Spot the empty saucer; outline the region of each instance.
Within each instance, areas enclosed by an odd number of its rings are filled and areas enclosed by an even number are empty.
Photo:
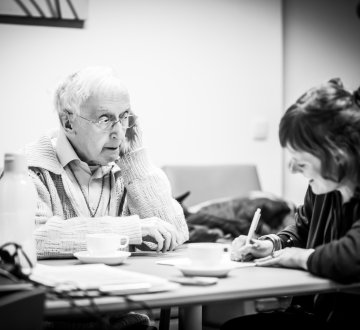
[[[74,256],[84,263],[103,263],[109,265],[114,265],[123,263],[125,259],[127,259],[131,254],[130,252],[122,251],[117,251],[112,253],[108,255],[94,255],[92,254],[88,251],[82,251],[74,253]]]

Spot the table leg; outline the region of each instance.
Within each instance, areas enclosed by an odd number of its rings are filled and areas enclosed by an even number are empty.
[[[171,308],[161,308],[159,324],[159,330],[169,330],[170,324],[171,312]]]
[[[202,305],[193,305],[189,306],[179,307],[179,330],[202,330]]]

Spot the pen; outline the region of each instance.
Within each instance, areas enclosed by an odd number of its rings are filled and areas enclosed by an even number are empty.
[[[254,234],[258,224],[261,214],[261,209],[259,208],[258,207],[254,214],[249,230],[246,240],[246,244],[250,244],[250,241]]]

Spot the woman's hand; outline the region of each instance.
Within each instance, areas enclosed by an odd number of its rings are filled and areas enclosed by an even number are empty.
[[[287,248],[276,251],[270,255],[260,259],[256,259],[255,262],[257,266],[281,266],[291,268],[299,268],[307,270],[307,261],[309,257],[314,251],[314,249],[306,249],[294,247],[290,247],[292,248]]]
[[[141,225],[142,237],[150,236],[154,241],[157,245],[157,251],[163,251],[161,252],[171,251],[175,249],[179,245],[180,239],[175,227],[171,224],[156,217],[150,217],[152,218],[141,219]]]
[[[255,258],[259,258],[264,257],[270,255],[273,249],[273,243],[269,240],[260,240],[252,239],[250,244],[246,244],[246,240],[247,236],[241,235],[234,239],[231,246],[231,260],[238,261],[247,261],[251,260]]]

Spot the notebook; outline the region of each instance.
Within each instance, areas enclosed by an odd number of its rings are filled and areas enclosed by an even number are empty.
[[[163,278],[132,271],[124,270],[102,264],[90,264],[62,266],[53,266],[43,265],[38,263],[34,269],[30,277],[33,281],[47,286],[54,287],[59,290],[72,290],[76,289],[85,290],[97,290],[109,294],[124,294],[147,293],[174,290],[179,286]]]

